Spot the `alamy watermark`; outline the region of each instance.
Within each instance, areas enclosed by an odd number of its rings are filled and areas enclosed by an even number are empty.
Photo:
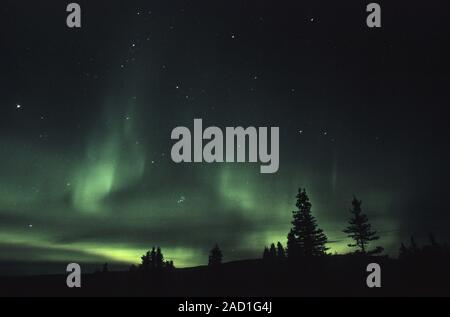
[[[366,25],[370,28],[381,28],[381,6],[377,3],[369,3],[366,7],[366,12],[369,13],[366,19]],[[66,8],[66,12],[70,13],[67,15],[66,23],[67,27],[72,28],[81,28],[81,6],[77,3],[69,3]]]
[[[68,288],[80,288],[81,286],[81,267],[79,264],[75,263],[69,263],[66,268],[66,272],[69,273],[66,279],[66,284]]]
[[[77,3],[69,3],[66,8],[66,12],[70,12],[69,13],[66,19],[66,23],[67,27],[72,28],[81,28],[81,6]]]
[[[174,128],[171,134],[171,140],[178,140],[173,146],[171,152],[171,158],[176,163],[189,163],[193,162],[198,163],[204,162],[208,163],[221,162],[239,162],[262,163],[260,170],[261,173],[276,173],[279,168],[279,127],[270,127],[270,143],[269,140],[269,128],[265,127],[249,127],[245,128],[241,127],[226,127],[224,132],[220,127],[211,126],[203,130],[203,123],[202,119],[194,119],[194,130],[192,134],[190,129],[182,126]],[[206,141],[205,145],[202,141]]]

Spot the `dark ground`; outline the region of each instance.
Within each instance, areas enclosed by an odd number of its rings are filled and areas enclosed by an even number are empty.
[[[140,272],[115,272],[86,274],[82,276],[82,289],[68,289],[66,285],[66,276],[62,275],[26,277],[0,277],[0,296],[7,296],[148,296],[163,297],[167,296],[186,297],[208,297],[213,296],[236,297],[276,297],[285,296],[289,297],[306,296],[450,296],[450,261],[415,261],[413,266],[405,261],[384,258],[365,258],[338,256],[307,260],[294,264],[285,261],[273,263],[264,262],[260,260],[251,260],[227,263],[216,268],[200,267],[177,269],[171,272],[157,272],[144,274]],[[382,269],[382,287],[378,289],[370,289],[366,286],[367,264],[373,262],[380,264]]]

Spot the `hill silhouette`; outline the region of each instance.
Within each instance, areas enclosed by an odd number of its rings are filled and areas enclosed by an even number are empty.
[[[197,297],[221,296],[226,297],[243,296],[260,297],[303,296],[450,296],[450,283],[449,260],[436,262],[432,259],[411,262],[383,257],[369,257],[336,255],[324,257],[307,259],[294,263],[287,260],[271,262],[259,259],[225,263],[215,266],[202,266],[144,273],[137,271],[100,272],[82,275],[82,287],[78,289],[69,289],[66,285],[66,275],[56,275],[25,277],[0,277],[0,295],[5,296],[141,296],[163,297],[168,296],[184,297],[188,296]],[[382,266],[382,288],[368,288],[366,284],[367,273],[366,266],[374,261]]]
[[[412,237],[409,245],[401,244],[398,260],[380,254],[384,251],[381,246],[372,247],[371,242],[379,239],[377,232],[373,230],[368,217],[362,210],[362,202],[354,196],[348,227],[343,230],[353,242],[348,246],[356,249],[352,254],[340,255],[327,253],[327,234],[321,229],[312,213],[312,205],[305,189],[299,188],[297,196],[296,208],[293,212],[292,228],[287,235],[286,249],[280,241],[262,249],[262,259],[257,259],[223,263],[224,255],[217,242],[211,250],[208,259],[208,265],[189,268],[176,268],[176,263],[165,259],[161,247],[155,246],[141,257],[141,265],[131,265],[128,271],[110,271],[108,264],[104,263],[98,271],[92,274],[83,274],[81,280],[81,288],[69,288],[66,283],[66,275],[54,275],[27,277],[0,277],[0,295],[7,296],[102,296],[209,297],[213,296],[232,297],[357,296],[450,296],[450,249],[448,245],[439,243],[432,234],[429,239],[429,245],[419,246]],[[371,263],[380,268],[379,282],[374,289],[367,281],[372,272],[368,268]]]

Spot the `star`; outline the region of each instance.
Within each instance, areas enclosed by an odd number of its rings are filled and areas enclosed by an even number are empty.
[[[179,196],[181,197],[177,200],[177,204],[181,204],[185,202],[186,199],[185,196],[181,195],[183,196]]]
[[[18,104],[16,104],[16,109],[21,109],[22,107],[22,105]]]
[[[34,227],[32,226],[34,225],[30,224],[28,226],[30,229]]]

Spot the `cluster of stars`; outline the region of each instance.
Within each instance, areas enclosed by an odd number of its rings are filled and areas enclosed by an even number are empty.
[[[181,195],[177,201],[177,204],[181,204],[185,202],[186,201],[186,197],[182,195],[182,197]]]
[[[321,134],[323,136],[327,136],[329,135],[328,131],[322,131]],[[301,129],[297,131],[299,132],[298,133],[299,135],[303,135],[305,132],[305,131]],[[337,140],[334,137],[330,139],[331,142],[335,142]]]

